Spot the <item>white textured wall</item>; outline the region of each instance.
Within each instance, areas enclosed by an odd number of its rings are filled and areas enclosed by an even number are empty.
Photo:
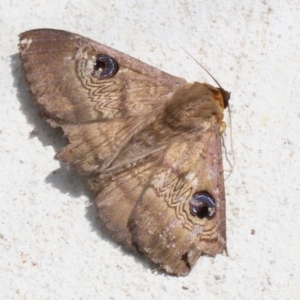
[[[112,0],[108,1],[37,0],[17,1],[0,0],[0,9],[0,191],[0,299],[263,299],[299,299],[300,257],[300,206],[299,199],[300,175],[300,23],[300,1],[207,1],[171,1]],[[234,147],[236,162],[233,172],[226,182],[227,210],[228,257],[220,255],[215,259],[202,257],[189,276],[180,278],[152,272],[148,265],[138,256],[125,252],[100,230],[96,220],[95,208],[89,202],[90,195],[82,177],[62,166],[52,157],[63,144],[60,131],[54,131],[37,116],[38,111],[27,92],[23,81],[17,52],[18,34],[26,30],[45,27],[63,29],[84,35],[122,51],[175,75],[198,81],[213,81],[181,50],[181,45],[209,69],[224,87],[232,92],[231,104]],[[227,150],[231,148],[227,135]]]

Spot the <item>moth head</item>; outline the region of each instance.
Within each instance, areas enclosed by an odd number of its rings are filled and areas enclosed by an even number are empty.
[[[230,92],[229,92],[222,88],[222,87],[219,83],[212,75],[209,71],[200,64],[200,65],[211,77],[219,87],[218,89],[222,96],[222,97],[221,101],[219,101],[221,106],[224,108],[227,108],[229,103],[230,95],[231,95]]]
[[[223,107],[226,108],[227,108],[229,104],[229,100],[231,95],[231,93],[225,90],[221,87],[219,88],[218,88],[221,93],[221,94],[223,98]]]
[[[225,90],[221,87],[219,87],[217,88],[209,84],[205,83],[204,84],[205,86],[210,89],[210,90],[213,94],[214,99],[217,101],[221,108],[222,107],[224,109],[228,107],[230,97],[231,93]]]

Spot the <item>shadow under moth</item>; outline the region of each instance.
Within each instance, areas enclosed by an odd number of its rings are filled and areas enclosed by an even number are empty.
[[[37,29],[21,33],[19,47],[22,66],[28,86],[35,99],[42,107],[42,114],[53,127],[61,127],[70,143],[56,154],[57,159],[73,167],[81,173],[91,177],[89,184],[94,194],[100,220],[115,240],[127,248],[144,253],[146,257],[170,274],[187,275],[201,255],[213,256],[226,250],[225,198],[221,146],[221,136],[224,130],[223,111],[227,107],[230,94],[220,87],[216,88],[206,83],[187,83],[184,79],[172,76],[129,56],[87,38],[65,31],[49,29]]]

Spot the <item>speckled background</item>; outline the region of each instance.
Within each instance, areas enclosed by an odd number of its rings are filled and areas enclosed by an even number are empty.
[[[299,201],[300,137],[300,1],[197,1],[161,1],[117,0],[107,1],[79,0],[47,1],[41,0],[15,1],[1,0],[0,5],[0,83],[0,194],[0,299],[249,299],[298,299],[300,292],[300,206]],[[86,36],[115,48],[163,70],[190,80],[212,82],[208,75],[181,50],[182,46],[210,70],[223,87],[231,91],[232,136],[236,163],[231,176],[226,180],[228,257],[220,255],[215,258],[202,257],[188,277],[179,278],[156,272],[140,257],[126,252],[101,231],[96,219],[96,210],[90,200],[91,196],[83,178],[53,159],[55,152],[65,144],[60,131],[50,129],[48,124],[37,116],[39,110],[33,103],[24,83],[17,54],[18,34],[29,29],[48,27],[67,30]],[[230,131],[227,127],[225,141],[230,160]]]

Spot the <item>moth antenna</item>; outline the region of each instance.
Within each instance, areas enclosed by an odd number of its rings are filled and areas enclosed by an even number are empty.
[[[225,153],[226,160],[229,164],[232,170],[228,171],[229,173],[224,180],[224,181],[228,179],[232,172],[235,166],[235,154],[233,146],[233,140],[232,127],[232,123],[231,114],[230,105],[228,104],[229,121],[230,135],[230,146],[232,154],[232,160],[233,160],[232,164],[228,157],[226,148],[224,144],[224,140],[222,135],[222,142],[223,146],[225,149],[226,150]]]
[[[215,82],[220,88],[221,89],[223,90],[222,86],[219,83],[209,71],[199,62],[186,50],[182,47],[180,46],[185,53],[186,51],[186,54],[190,56],[199,66],[207,72],[207,73]]]

